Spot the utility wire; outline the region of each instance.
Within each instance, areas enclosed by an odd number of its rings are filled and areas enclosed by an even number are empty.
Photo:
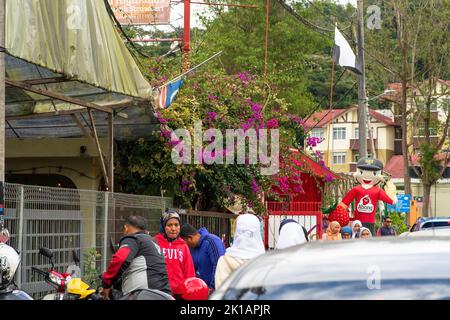
[[[352,87],[350,87],[347,91],[339,100],[335,102],[335,106],[347,96],[350,92],[357,84],[357,82],[355,82]],[[330,110],[328,110],[328,112],[324,114],[324,116],[319,120],[316,123],[310,130],[306,131],[305,134],[307,134],[313,130],[330,112]]]
[[[327,96],[323,96],[319,103],[316,106],[304,120],[305,121],[306,121],[316,112],[318,108],[322,106],[322,103],[326,97]],[[337,85],[341,79],[346,70],[347,69],[344,69],[335,82],[333,86],[336,87]],[[339,103],[339,100],[338,101]]]

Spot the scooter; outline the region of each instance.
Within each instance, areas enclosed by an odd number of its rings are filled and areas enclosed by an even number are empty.
[[[39,253],[49,259],[51,264],[51,268],[45,271],[32,266],[32,271],[41,275],[44,276],[46,282],[55,288],[57,292],[45,296],[42,300],[98,300],[102,298],[97,294],[97,290],[93,289],[86,283],[82,281],[76,269],[70,273],[69,272],[59,273],[54,269],[53,253],[47,248],[40,248]],[[77,267],[79,264],[79,258],[75,250],[73,252],[73,259]]]
[[[9,239],[9,233],[6,228],[1,228],[0,235],[0,301],[5,300],[34,300],[26,292],[17,289],[17,286],[14,282],[14,278],[20,264],[20,257],[17,251],[6,243]]]

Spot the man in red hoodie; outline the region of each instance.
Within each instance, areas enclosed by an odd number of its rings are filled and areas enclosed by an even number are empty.
[[[179,237],[181,225],[181,220],[179,214],[174,210],[166,210],[162,217],[161,221],[162,233],[157,234],[155,238],[164,255],[167,267],[167,271],[170,285],[174,296],[181,295],[179,285],[187,278],[195,277],[195,269],[189,248],[184,240]]]

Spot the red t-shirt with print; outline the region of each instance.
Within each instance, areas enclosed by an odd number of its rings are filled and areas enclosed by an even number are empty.
[[[376,206],[379,199],[380,200],[389,204],[393,204],[393,200],[387,195],[385,191],[375,186],[368,189],[364,189],[361,185],[355,187],[348,192],[342,200],[343,203],[349,206],[352,201],[356,198],[355,215],[355,219],[359,220],[363,223],[375,223]]]

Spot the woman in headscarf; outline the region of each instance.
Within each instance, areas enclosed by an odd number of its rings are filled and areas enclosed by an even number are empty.
[[[340,240],[342,239],[340,231],[341,231],[341,227],[338,221],[332,221],[329,225],[328,229],[326,231],[326,235],[324,236],[324,240],[334,241],[336,240]]]
[[[247,213],[239,216],[236,221],[236,227],[232,246],[226,249],[225,254],[219,258],[216,269],[215,278],[215,284],[217,290],[221,285],[229,275],[247,261],[265,253],[264,245],[260,231],[260,221],[255,215]]]
[[[363,239],[367,239],[372,237],[372,233],[371,232],[368,228],[364,227],[362,227],[359,232],[359,238]]]
[[[359,238],[359,233],[361,226],[362,228],[362,223],[358,220],[354,220],[351,224],[350,226],[352,230],[353,236],[352,234],[352,238]]]
[[[286,219],[281,222],[279,230],[279,235],[278,240],[276,245],[276,249],[282,249],[300,244],[306,243],[308,241],[306,229],[302,226],[296,221],[292,219]]]
[[[343,227],[341,232],[342,238],[343,239],[351,239],[352,237],[352,230],[351,228],[347,226],[348,227]]]

